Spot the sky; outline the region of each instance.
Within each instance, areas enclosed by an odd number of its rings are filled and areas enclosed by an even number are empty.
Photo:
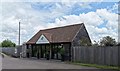
[[[21,44],[24,42],[26,42],[38,32],[39,30],[44,29],[50,28],[63,26],[75,24],[84,23],[86,28],[93,43],[94,43],[94,40],[98,42],[102,37],[109,36],[113,37],[117,42],[118,40],[118,13],[120,13],[118,10],[118,1],[120,0],[114,0],[114,2],[111,0],[99,0],[99,2],[96,0],[80,0],[82,1],[76,0],[64,0],[58,1],[60,0],[52,1],[48,0],[46,1],[42,1],[34,0],[36,1],[23,0],[25,1],[19,0],[13,0],[9,1],[5,0],[1,0],[0,7],[0,36],[1,34],[0,42],[1,42],[6,39],[8,39],[17,44],[18,44],[18,28],[19,20],[21,23]]]

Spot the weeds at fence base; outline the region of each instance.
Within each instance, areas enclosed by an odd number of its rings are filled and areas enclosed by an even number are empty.
[[[66,63],[77,65],[90,67],[94,67],[102,69],[109,69],[120,70],[120,66],[112,66],[102,65],[92,64],[80,63],[79,61],[77,62],[68,62]]]

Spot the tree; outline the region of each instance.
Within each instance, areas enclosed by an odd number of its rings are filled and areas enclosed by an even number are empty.
[[[119,43],[118,41],[117,46],[120,46],[120,42]]]
[[[1,44],[2,47],[15,47],[17,45],[11,41],[7,39],[8,40],[4,40]]]
[[[116,43],[115,39],[114,39],[111,37],[109,36],[105,36],[107,37],[103,37],[101,41],[100,39],[100,45],[103,46],[112,46],[116,45]]]
[[[91,45],[91,41],[88,41],[90,40],[84,37],[82,37],[82,39],[80,41],[80,45],[83,46],[90,46]]]
[[[2,47],[1,44],[0,42],[0,47]]]
[[[94,44],[91,45],[93,46],[99,46],[99,40],[98,42],[94,40]]]

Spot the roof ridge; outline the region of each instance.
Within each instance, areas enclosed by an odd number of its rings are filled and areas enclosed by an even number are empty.
[[[56,27],[45,29],[39,30],[41,31],[48,30],[61,28],[73,26],[85,24],[83,23],[78,23],[80,24],[75,24],[62,26],[58,27]]]

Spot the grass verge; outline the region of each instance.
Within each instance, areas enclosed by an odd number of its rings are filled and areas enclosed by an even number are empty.
[[[95,67],[101,69],[111,69],[116,70],[120,70],[120,67],[118,66],[111,66],[103,65],[91,64],[82,63],[76,62],[68,62],[66,63],[77,65],[90,67]]]

